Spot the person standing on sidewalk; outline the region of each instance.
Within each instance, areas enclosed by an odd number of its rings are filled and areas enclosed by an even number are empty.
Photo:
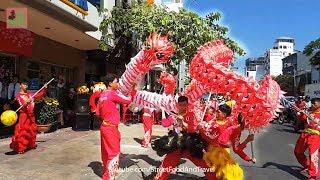
[[[101,153],[103,164],[103,180],[107,180],[114,179],[117,175],[118,167],[119,163],[120,147],[120,141],[121,137],[118,129],[118,125],[120,122],[120,113],[117,107],[117,103],[125,104],[129,104],[131,102],[131,98],[120,95],[117,91],[119,86],[118,81],[118,77],[113,74],[109,74],[104,77],[104,85],[108,86],[106,90],[101,93],[98,104],[97,103],[96,115],[102,118],[102,123],[100,127],[101,143]]]
[[[19,110],[19,118],[18,122],[15,126],[15,129],[11,144],[10,143],[10,148],[14,151],[20,154],[24,153],[26,150],[31,149],[35,149],[37,145],[36,144],[36,134],[37,132],[34,111],[34,99],[40,99],[45,95],[47,87],[45,85],[45,88],[41,91],[34,97],[32,97],[33,93],[28,93],[27,90],[28,88],[27,81],[22,81],[20,84],[20,92],[17,94],[16,99],[19,103],[20,106],[26,104],[24,107]]]
[[[152,126],[154,122],[154,108],[152,108],[144,107],[143,109],[142,120],[144,129],[144,133],[143,142],[142,140],[141,146],[147,148],[151,146],[152,128]]]
[[[297,141],[294,151],[294,153],[299,163],[303,166],[303,170],[301,171],[308,170],[309,174],[309,180],[314,180],[319,176],[318,159],[318,153],[320,146],[320,98],[315,98],[311,100],[312,105],[311,108],[312,114],[310,115],[312,119],[308,119],[307,122],[307,128],[301,134],[298,140]],[[309,158],[307,158],[305,154],[304,154],[307,149],[309,150]]]

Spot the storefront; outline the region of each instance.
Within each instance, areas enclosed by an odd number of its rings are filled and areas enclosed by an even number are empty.
[[[29,86],[30,90],[35,90],[41,88],[39,87],[49,80],[54,77],[56,81],[52,84],[56,86],[61,80],[64,85],[72,84],[71,85],[76,86],[84,82],[86,56],[86,52],[66,45],[36,34],[24,29],[7,29],[5,22],[0,22],[0,82],[4,84],[0,94],[5,98],[5,87],[11,80],[12,76],[16,75],[21,79],[25,79],[29,81]]]
[[[0,98],[2,99],[6,99],[7,97],[7,88],[11,80],[11,77],[16,74],[16,65],[17,57],[14,55],[7,54],[0,52]]]

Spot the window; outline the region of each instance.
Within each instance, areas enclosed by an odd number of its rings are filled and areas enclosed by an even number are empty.
[[[4,84],[8,85],[10,83],[11,79],[11,78],[15,73],[16,75],[16,57],[7,55],[4,55],[0,53],[0,82],[2,82],[4,87]],[[5,97],[5,95],[1,94],[1,93],[5,93],[4,92],[5,91],[0,92],[0,98],[3,97]],[[20,78],[22,78],[21,76]]]
[[[174,0],[174,3],[182,3],[182,0]]]
[[[280,49],[282,49],[282,46],[279,46]]]
[[[29,78],[31,82],[29,89],[31,90],[35,90],[39,88],[40,84],[44,84],[47,81],[53,77],[57,77],[56,78],[57,81],[59,75],[62,75],[65,81],[65,83],[68,83],[73,81],[73,72],[72,68],[68,67],[65,67],[53,64],[46,63],[42,62],[32,61],[28,61],[27,70],[27,74],[28,80]]]
[[[283,49],[287,49],[287,46],[283,46]]]

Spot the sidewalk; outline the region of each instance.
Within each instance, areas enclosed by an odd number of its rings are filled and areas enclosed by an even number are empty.
[[[14,180],[35,179],[52,179],[56,180],[60,179],[77,180],[81,179],[86,180],[91,180],[100,179],[102,169],[101,165],[100,150],[100,136],[99,131],[74,131],[69,128],[65,129],[61,129],[55,132],[48,134],[38,134],[37,139],[38,149],[29,151],[24,154],[10,154],[11,150],[9,148],[10,138],[5,139],[0,141],[0,179],[7,180],[16,179]],[[160,158],[153,153],[152,149],[148,149],[142,148],[138,142],[143,136],[143,126],[140,124],[135,124],[128,126],[121,124],[119,128],[122,134],[121,147],[122,154],[120,162],[120,168],[131,168],[137,166],[142,168],[146,168],[150,166],[160,166]],[[145,173],[137,172],[124,172],[119,174],[119,179],[143,179]],[[161,136],[166,134],[167,130],[159,126],[154,126],[154,136]]]

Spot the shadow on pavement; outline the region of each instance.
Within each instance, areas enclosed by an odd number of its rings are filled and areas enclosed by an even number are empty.
[[[95,162],[90,162],[88,166],[89,167],[91,167],[95,174],[101,178],[102,178],[102,172],[103,170],[102,163],[97,161],[93,161]]]
[[[286,132],[290,133],[299,134],[293,129],[276,129],[281,132]]]
[[[272,162],[268,162],[266,163],[262,166],[262,168],[266,168],[270,166],[273,166],[292,175],[299,179],[305,180],[308,178],[300,173],[301,167],[288,165],[285,165]]]
[[[133,138],[137,143],[141,144],[142,143],[142,139],[138,138]]]
[[[3,154],[8,155],[17,155],[18,153],[14,151],[8,151],[10,152],[6,152]]]
[[[141,169],[143,168],[139,166],[138,162],[142,160],[146,162],[149,166],[147,167],[152,167],[156,168],[160,167],[161,163],[162,162],[149,157],[148,155],[140,154],[139,155],[133,154],[122,154],[123,158],[120,158],[120,161],[119,168],[126,169],[124,168],[129,168],[133,166],[137,166],[140,170]],[[194,175],[180,172],[176,172],[180,175],[174,174],[173,173],[170,177],[170,179],[198,179],[201,177]],[[156,172],[152,172],[150,175],[146,176],[143,171],[141,171],[143,179],[147,180],[152,179],[156,174]],[[178,165],[183,164],[187,161],[183,159],[181,159]]]
[[[148,155],[141,154],[137,155],[133,154],[123,154],[124,158],[121,158],[120,161],[120,168],[128,168],[132,166],[132,165],[136,165],[139,160],[142,160],[148,163],[150,166],[159,167],[161,163],[161,161],[158,161],[149,157]]]
[[[133,138],[137,143],[141,144],[143,140],[144,139],[137,138]],[[152,138],[150,139],[154,140],[163,136],[152,136]]]
[[[176,174],[173,174],[171,173],[168,179],[173,180],[193,180],[197,179],[200,180],[204,180],[207,178],[203,177],[200,177],[196,175],[186,173],[182,172],[176,172]],[[142,179],[147,180],[151,180],[156,176],[156,172],[154,172],[148,176],[147,176]]]

